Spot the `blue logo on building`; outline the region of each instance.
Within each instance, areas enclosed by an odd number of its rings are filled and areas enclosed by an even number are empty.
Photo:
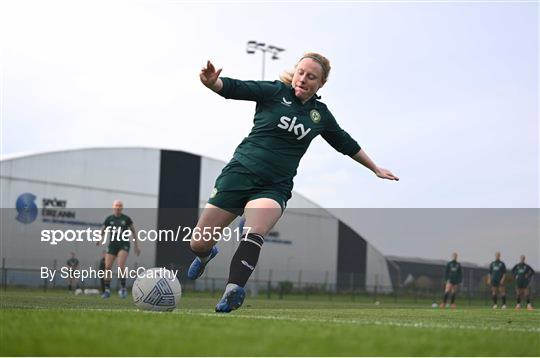
[[[16,203],[16,209],[18,213],[16,220],[22,223],[30,223],[34,221],[37,217],[38,213],[38,208],[35,202],[36,196],[30,193],[23,193],[17,198]]]

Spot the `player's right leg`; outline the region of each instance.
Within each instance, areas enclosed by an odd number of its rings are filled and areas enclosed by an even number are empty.
[[[521,310],[521,301],[522,289],[518,287],[516,290],[516,305],[515,309],[519,310],[520,308]]]
[[[218,252],[216,245],[215,236],[211,239],[203,233],[207,232],[212,233],[220,232],[232,222],[236,218],[236,214],[220,208],[211,204],[207,204],[200,217],[194,230],[190,242],[190,247],[193,253],[197,256],[189,267],[187,275],[189,279],[195,280],[203,274],[205,267],[210,260],[216,256]]]
[[[111,251],[111,247],[109,244],[109,248],[107,253],[105,257],[105,267],[104,288],[105,288],[103,293],[101,297],[104,298],[109,298],[110,296],[110,285],[112,278],[112,267],[114,262],[116,258],[116,253],[111,253],[115,250]]]
[[[448,280],[445,285],[443,300],[441,304],[438,306],[441,308],[445,308],[447,304],[448,299],[452,286],[450,282]]]
[[[491,291],[492,295],[493,307],[491,308],[496,309],[497,309],[497,298],[498,300],[497,291],[498,289],[496,285],[492,281]]]

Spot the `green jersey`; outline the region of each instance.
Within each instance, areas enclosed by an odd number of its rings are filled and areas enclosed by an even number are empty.
[[[461,283],[462,279],[462,269],[460,264],[455,260],[451,260],[453,261],[448,262],[446,266],[445,273],[445,281],[449,281],[453,284],[457,284]]]
[[[66,265],[69,267],[73,268],[78,266],[79,264],[79,260],[76,258],[71,258],[67,260]]]
[[[105,228],[110,227],[116,230],[113,237],[109,233],[109,237],[111,238],[110,242],[116,241],[123,242],[121,234],[125,231],[130,230],[130,227],[133,223],[132,219],[126,215],[122,214],[119,216],[111,215],[106,218],[103,224]]]
[[[489,267],[489,272],[492,285],[494,283],[499,283],[506,272],[506,268],[505,263],[499,260],[496,260],[491,263]]]
[[[512,272],[513,275],[517,282],[518,286],[525,286],[529,284],[530,280],[534,274],[534,271],[528,264],[524,263],[518,263],[513,267]]]
[[[325,104],[319,101],[316,95],[304,104],[295,96],[293,88],[279,81],[243,81],[222,77],[223,87],[217,94],[229,99],[256,101],[256,110],[254,118],[254,125],[250,133],[235,150],[234,158],[250,171],[262,178],[274,183],[278,183],[292,180],[296,174],[300,161],[313,139],[320,134],[329,144],[342,154],[352,156],[360,150],[360,146],[349,134],[339,127],[335,119]]]

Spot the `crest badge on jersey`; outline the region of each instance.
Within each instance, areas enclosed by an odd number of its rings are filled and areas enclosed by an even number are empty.
[[[213,188],[210,198],[214,198],[216,195],[218,191],[218,190],[217,188]]]
[[[318,123],[319,123],[321,119],[321,115],[320,114],[317,110],[314,109],[310,111],[310,117],[313,122],[317,124]]]

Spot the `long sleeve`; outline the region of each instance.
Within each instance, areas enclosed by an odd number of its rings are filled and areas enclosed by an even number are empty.
[[[222,89],[217,93],[223,97],[229,99],[244,100],[260,102],[275,95],[281,88],[282,84],[278,81],[245,81],[224,77],[220,77],[223,83]]]
[[[330,115],[327,126],[324,132],[321,133],[321,136],[336,150],[341,153],[345,155],[351,156],[357,153],[361,148],[359,144],[344,130],[340,127],[331,113],[328,111]]]

